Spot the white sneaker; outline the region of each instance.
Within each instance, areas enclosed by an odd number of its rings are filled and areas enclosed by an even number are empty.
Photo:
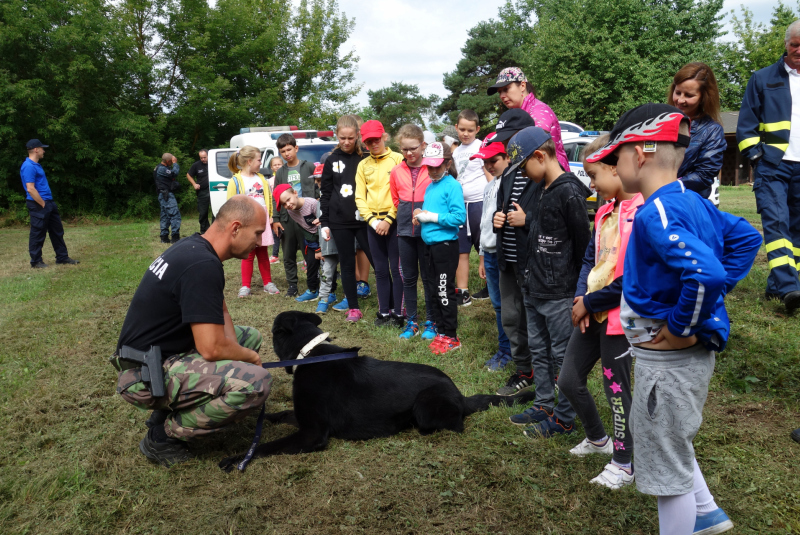
[[[586,438],[576,446],[570,450],[570,453],[577,456],[585,456],[591,454],[600,454],[613,455],[613,445],[609,436],[603,446],[598,446],[590,442],[588,438]]]
[[[605,466],[603,472],[589,482],[591,483],[601,485],[613,490],[619,489],[634,482],[634,475],[626,472],[612,463],[610,463]]]
[[[241,287],[238,293],[238,298],[243,298],[247,297],[251,295],[251,291],[249,287],[245,286]]]
[[[264,291],[268,293],[268,294],[275,295],[280,293],[280,291],[276,285],[272,282],[270,282],[264,286]]]

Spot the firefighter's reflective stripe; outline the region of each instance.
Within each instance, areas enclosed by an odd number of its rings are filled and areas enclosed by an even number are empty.
[[[783,130],[791,130],[791,121],[778,121],[780,122],[768,123],[759,123],[759,130],[766,132],[771,132]]]
[[[769,261],[768,265],[770,270],[781,266],[788,265],[796,270],[797,268],[796,264],[793,258],[791,258],[788,256],[782,256],[773,259]]]
[[[760,142],[760,137],[752,137],[742,140],[739,144],[739,148],[740,152],[743,151],[751,146],[755,145]]]
[[[791,250],[793,249],[793,243],[786,239],[779,239],[766,244],[766,252],[768,253],[777,249],[784,247]],[[797,256],[800,249],[794,249],[794,254]]]

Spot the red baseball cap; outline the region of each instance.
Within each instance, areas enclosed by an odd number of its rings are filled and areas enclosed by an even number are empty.
[[[480,159],[485,160],[497,155],[498,154],[505,154],[506,150],[502,143],[493,141],[497,134],[493,132],[486,137],[482,143],[480,151],[470,156],[470,160]]]
[[[385,132],[385,130],[381,122],[377,120],[369,120],[364,123],[361,127],[360,131],[362,140],[373,138],[378,138],[382,137]]]
[[[323,172],[324,168],[324,164],[320,163],[315,166],[315,168],[314,172],[312,176],[315,177],[321,176]]]
[[[280,197],[282,193],[288,190],[292,190],[294,188],[289,184],[282,184],[275,187],[273,191],[273,196],[276,202],[277,208],[279,211],[281,208],[281,204]]]

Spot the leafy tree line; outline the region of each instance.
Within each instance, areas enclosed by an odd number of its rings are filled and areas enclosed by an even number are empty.
[[[24,143],[34,137],[49,145],[43,164],[58,202],[67,215],[89,213],[110,216],[138,216],[158,213],[151,171],[165,151],[176,154],[185,172],[201,147],[224,146],[242,125],[295,124],[316,129],[332,124],[360,88],[352,83],[358,57],[341,49],[354,27],[354,21],[339,11],[336,0],[302,0],[296,7],[291,0],[219,0],[213,8],[204,0],[4,0],[0,5],[0,145],[0,214],[26,217],[19,168],[26,155]],[[194,195],[186,194],[183,202],[191,204]]]
[[[508,66],[520,66],[534,86],[537,96],[549,104],[561,120],[576,122],[588,129],[610,129],[622,112],[645,101],[666,102],[666,93],[673,77],[680,67],[691,61],[702,61],[712,66],[718,79],[723,110],[738,111],[747,81],[754,71],[774,63],[782,54],[785,28],[800,15],[780,2],[774,7],[770,24],[754,23],[752,12],[742,7],[739,16],[731,12],[733,35],[727,37],[721,26],[723,0],[508,0],[495,18],[473,27],[462,49],[462,57],[454,69],[444,75],[444,85],[448,92],[436,110],[453,121],[460,110],[471,107],[483,120],[482,135],[491,131],[498,117],[505,109],[496,96],[486,96],[486,88],[493,84],[499,71]]]

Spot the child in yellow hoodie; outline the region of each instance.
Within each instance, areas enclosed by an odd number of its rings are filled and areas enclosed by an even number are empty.
[[[375,326],[390,325],[400,328],[404,326],[404,319],[402,315],[403,283],[400,268],[396,218],[397,210],[393,202],[390,187],[390,173],[395,166],[402,162],[402,156],[386,147],[388,136],[382,124],[376,120],[371,120],[364,123],[361,128],[361,136],[364,144],[370,152],[369,156],[359,163],[355,180],[356,186],[355,201],[360,217],[369,224],[368,239],[372,255],[378,294],[379,310],[375,322]]]

